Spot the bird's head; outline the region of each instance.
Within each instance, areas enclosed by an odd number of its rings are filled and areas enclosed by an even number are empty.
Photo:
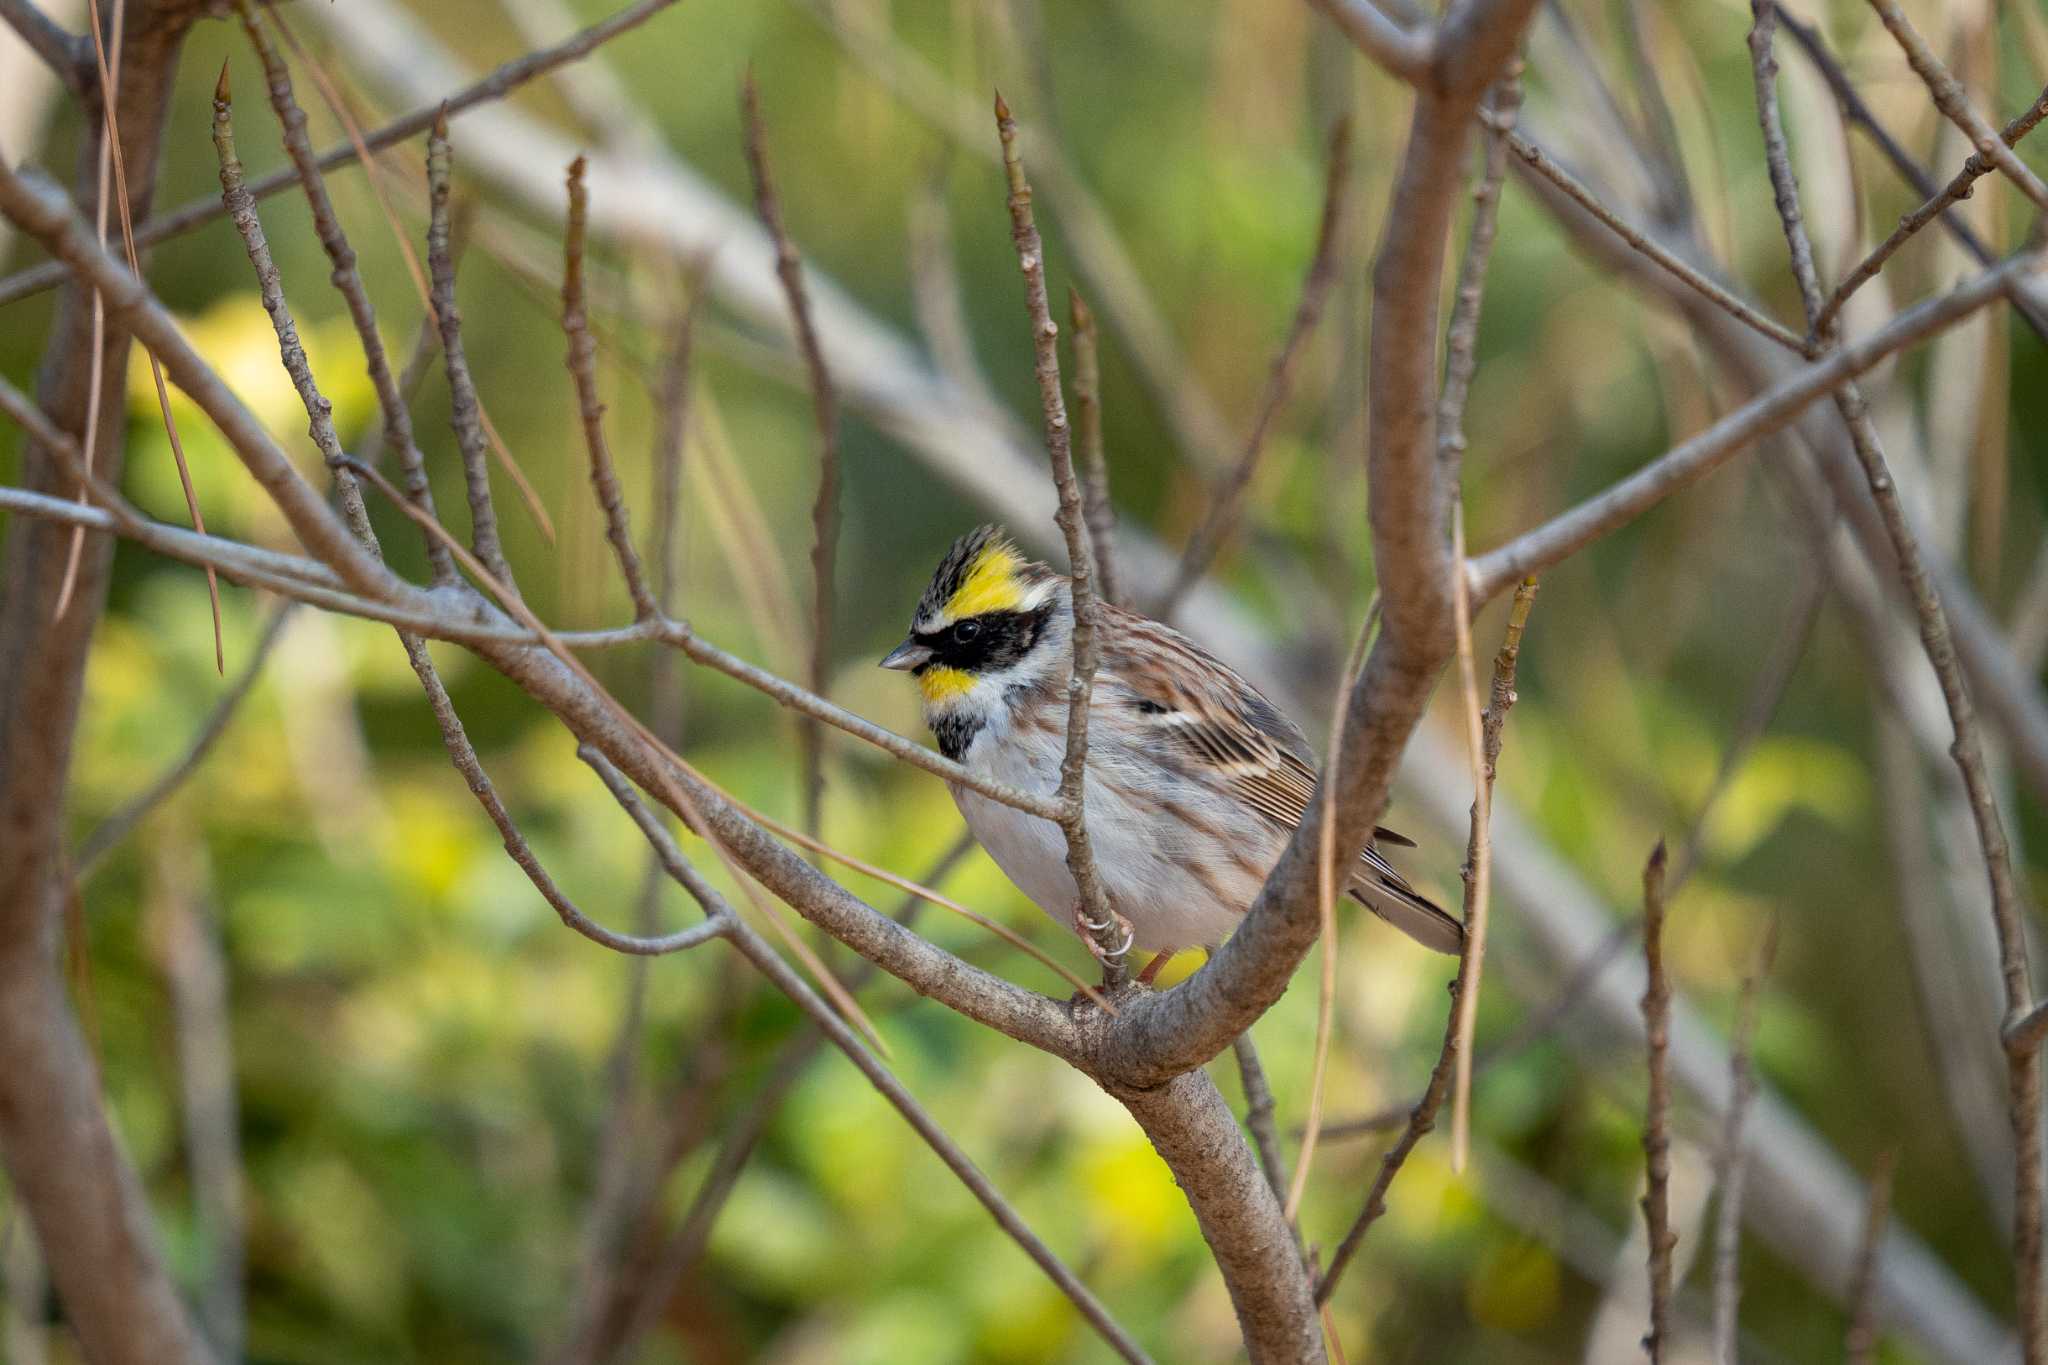
[[[1030,668],[1037,654],[1051,642],[1046,627],[1057,605],[1059,578],[1044,565],[1025,559],[1000,528],[986,524],[956,540],[939,565],[918,604],[909,633],[900,645],[879,662],[882,667],[911,672],[918,680],[927,709],[943,710],[971,697],[982,684],[1005,681]]]

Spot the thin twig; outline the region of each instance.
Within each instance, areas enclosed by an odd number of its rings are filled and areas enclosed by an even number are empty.
[[[435,509],[423,459],[413,433],[409,408],[391,371],[373,305],[358,269],[357,258],[329,195],[309,137],[307,116],[296,99],[288,66],[260,20],[254,0],[236,0],[241,24],[265,71],[269,101],[280,125],[283,141],[311,211],[316,234],[332,267],[330,280],[347,305],[383,419],[385,447],[396,456],[407,496],[431,517]],[[374,554],[374,538],[364,539],[357,521],[361,497],[342,466],[338,441],[332,454],[323,448],[347,517],[357,536]],[[231,211],[247,239],[245,223],[257,220],[253,194],[241,183],[240,166],[236,161],[237,205]],[[217,142],[224,127],[230,139],[223,157],[223,190],[227,190],[227,164],[232,155],[231,127],[224,112],[216,112]],[[453,572],[428,544],[430,559],[443,579]],[[216,95],[217,107],[227,98],[226,65]]]
[[[1844,1358],[1847,1365],[1876,1365],[1881,1337],[1876,1290],[1897,1162],[1897,1149],[1887,1149],[1880,1157],[1867,1182],[1867,1201],[1862,1237],[1854,1265],[1848,1299],[1849,1324],[1845,1336]]]
[[[1870,0],[1873,11],[1899,44],[1913,70],[1927,86],[1936,107],[1970,139],[1977,156],[2003,173],[2040,209],[2048,210],[2048,185],[2018,158],[1993,127],[1974,110],[1962,85],[1946,68],[1893,0]]]
[[[1955,648],[1947,614],[1902,505],[1874,425],[1858,387],[1849,382],[1833,394],[1892,550],[1899,579],[1916,617],[1923,648],[1939,682],[1953,732],[1950,754],[1961,775],[1986,870],[2004,994],[2010,1120],[2014,1137],[2014,1247],[2018,1332],[2027,1365],[2048,1361],[2048,1299],[2044,1299],[2044,1145],[2040,1048],[2013,1044],[2010,1025],[2035,1009],[2025,925],[2033,914],[2020,890],[1985,758],[1974,709]],[[1759,114],[1791,260],[1816,338],[1827,348],[1836,344],[1833,332],[1818,329],[1823,305],[1784,147],[1769,46],[1777,12],[1768,0],[1758,0],[1750,41]]]
[[[1457,976],[1450,985],[1451,998],[1440,1053],[1422,1095],[1412,1104],[1404,1132],[1384,1156],[1364,1205],[1344,1236],[1316,1288],[1317,1302],[1326,1302],[1374,1222],[1385,1212],[1387,1192],[1412,1150],[1431,1129],[1452,1084],[1463,1031],[1461,1003],[1472,958],[1472,937],[1468,930]],[[1481,785],[1489,795],[1501,747],[1507,713],[1516,699],[1515,680],[1521,639],[1538,589],[1533,579],[1518,586],[1500,651],[1495,657],[1489,709],[1482,728],[1481,753],[1487,756]],[[1468,879],[1466,910],[1470,914],[1474,885]]]
[[[715,890],[689,870],[673,840],[617,772],[595,749],[585,746],[581,751],[662,856],[664,865],[705,908],[708,916],[724,918],[734,926],[729,939],[742,954],[809,1017],[893,1106],[1019,1247],[1035,1262],[1119,1356],[1135,1365],[1145,1365],[1149,1358],[1080,1279],[1044,1243],[974,1163],[836,1013],[732,909]]]
[[[1647,980],[1642,1002],[1648,1053],[1648,1086],[1643,1144],[1646,1156],[1647,1180],[1642,1205],[1647,1228],[1650,1318],[1645,1344],[1652,1365],[1661,1365],[1671,1345],[1670,1313],[1673,1279],[1672,1257],[1678,1238],[1670,1223],[1669,1051],[1671,994],[1663,959],[1665,843],[1660,839],[1649,857],[1643,874],[1644,946]]]
[[[607,536],[634,606],[636,620],[655,619],[660,612],[643,575],[638,552],[633,542],[624,499],[611,460],[603,422],[605,407],[598,393],[595,369],[595,343],[589,328],[583,278],[589,195],[584,180],[586,159],[579,155],[567,169],[568,211],[564,242],[563,303],[562,326],[568,342],[566,361],[578,397],[579,413],[589,457],[591,482],[605,522]]]
[[[141,273],[124,157],[115,110],[119,85],[118,53],[110,69],[107,44],[102,33],[97,0],[90,0],[90,27],[94,54],[99,73],[104,123],[102,150],[111,155],[115,202],[118,208],[125,256],[130,271],[140,279]],[[180,436],[172,414],[161,362],[152,350],[148,354],[154,389],[189,516],[196,532],[205,534],[205,527]],[[209,567],[207,577],[217,673],[225,674],[223,633],[217,576]],[[82,546],[82,533],[75,533],[55,613],[63,616],[75,578]],[[125,0],[114,0],[113,46],[119,49],[124,24]],[[103,321],[104,299],[95,292],[95,367],[103,356],[97,333]],[[103,162],[99,194],[100,234],[104,239],[107,187]],[[85,447],[88,463],[96,443],[89,435]],[[100,406],[96,399],[91,406],[92,419],[97,420]],[[95,391],[99,371],[94,369]]]
[[[506,851],[565,925],[602,946],[631,955],[658,956],[685,950],[729,934],[739,925],[735,916],[713,914],[691,927],[656,937],[617,933],[588,918],[560,889],[517,828],[484,769],[435,670],[425,661],[424,647],[407,647],[452,762],[502,837]]]
[[[1075,366],[1073,410],[1079,441],[1081,484],[1089,533],[1095,556],[1100,600],[1116,606],[1127,602],[1118,570],[1115,548],[1116,519],[1103,437],[1099,338],[1095,318],[1079,291],[1070,286],[1068,290]]]
[[[1454,1171],[1464,1171],[1470,1148],[1470,1100],[1477,1007],[1482,987],[1490,912],[1491,846],[1489,831],[1492,783],[1506,707],[1513,699],[1513,668],[1535,588],[1531,579],[1518,594],[1494,677],[1491,733],[1481,712],[1471,630],[1470,584],[1465,573],[1465,526],[1462,495],[1453,504],[1453,606],[1459,676],[1474,794],[1465,867],[1465,946],[1456,1011],[1458,1036],[1452,1098],[1451,1160]],[[1444,478],[1458,481],[1466,445],[1462,418],[1473,378],[1486,272],[1496,231],[1498,202],[1505,169],[1505,143],[1520,105],[1519,61],[1513,61],[1488,100],[1495,117],[1488,122],[1482,173],[1474,192],[1474,211],[1447,333],[1445,375],[1438,406],[1437,457]]]
[[[1252,1037],[1248,1030],[1233,1042],[1233,1051],[1246,1101],[1245,1120],[1263,1173],[1276,1199],[1287,1199],[1288,1187],[1284,1156],[1275,1122],[1275,1098]]]
[[[482,410],[468,361],[463,337],[450,230],[451,163],[445,116],[438,117],[428,133],[426,159],[429,211],[427,235],[428,267],[431,274],[429,313],[440,336],[450,394],[450,419],[462,465],[471,524],[471,545],[478,558],[509,587],[517,591],[517,581],[503,551],[489,478],[488,445],[482,426]]]
[[[757,85],[749,68],[742,85],[743,141],[759,217],[772,242],[778,273],[808,380],[819,443],[819,476],[812,511],[813,612],[808,675],[809,690],[822,698],[828,695],[836,593],[835,584],[841,511],[838,405],[805,290],[801,260],[787,232],[767,156]],[[820,830],[824,784],[822,732],[817,721],[808,719],[798,726],[805,828],[815,836]]]
[[[1784,697],[1810,641],[1827,596],[1827,577],[1822,560],[1825,550],[1816,550],[1809,558],[1778,641],[1758,672],[1749,703],[1724,750],[1713,778],[1679,847],[1666,883],[1668,893],[1674,897],[1697,869],[1712,818],[1756,743],[1762,738]]]
[[[2013,256],[1946,292],[1903,311],[1878,330],[1828,350],[1743,405],[1615,484],[1528,532],[1470,561],[1473,602],[1485,603],[1524,575],[1548,569],[1713,471],[1756,442],[1792,423],[1809,405],[1890,357],[1960,322],[2038,272],[2042,257],[2029,251]]]
[[[1497,231],[1498,211],[1506,165],[1506,145],[1522,102],[1519,59],[1496,86],[1488,102],[1482,171],[1473,192],[1473,215],[1460,267],[1451,320],[1446,330],[1446,356],[1443,386],[1439,396],[1437,431],[1439,461],[1452,471],[1461,468],[1466,446],[1463,417],[1477,363],[1477,344],[1487,270]]]
[[[385,179],[396,174],[373,155],[347,100],[319,61],[299,43],[282,10],[273,5],[269,12],[273,24],[305,66],[324,102],[342,125],[365,172],[366,181],[398,247],[423,308],[439,326],[438,297],[385,191]],[[550,545],[556,542],[556,532],[542,499],[498,432],[480,398],[474,398],[477,420],[490,450],[520,494],[526,508]],[[437,111],[434,126],[446,143],[446,106]]]
[[[146,816],[172,794],[197,770],[253,691],[264,666],[288,623],[294,603],[288,598],[277,603],[237,677],[222,694],[182,754],[157,777],[98,823],[83,839],[73,857],[73,878],[83,887],[111,851],[121,843]]]
[[[500,582],[437,521],[407,500],[374,468],[352,463],[349,468],[369,481],[422,530],[447,545],[458,562],[496,598],[502,608],[539,637],[539,641],[586,689],[611,718],[664,762],[715,792],[717,788],[614,698],[568,648],[559,635],[549,629],[511,589]],[[718,857],[764,917],[818,980],[830,998],[881,1051],[887,1050],[870,1021],[809,945],[793,933],[757,894],[722,841],[714,836],[699,807],[667,767],[655,769],[664,800],[694,829],[702,832]]]
[[[1719,1197],[1716,1211],[1712,1301],[1712,1359],[1719,1365],[1738,1365],[1741,1213],[1747,1174],[1743,1132],[1757,1089],[1751,1052],[1758,1021],[1762,987],[1775,953],[1777,923],[1771,919],[1759,939],[1754,960],[1742,983],[1735,1024],[1730,1040],[1730,1096],[1724,1117],[1718,1156]]]
[[[1728,314],[1795,353],[1805,355],[1809,349],[1805,339],[1739,297],[1623,219],[1541,147],[1523,135],[1509,131],[1506,145],[1529,167],[1638,251]],[[1482,121],[1490,121],[1488,114],[1481,112]]]
[[[1816,335],[1834,325],[1849,297],[1876,276],[1902,246],[1936,218],[1944,217],[1949,207],[1970,195],[1975,182],[1992,169],[1991,163],[1975,152],[1946,184],[1911,212],[1903,216],[1894,231],[1845,276],[1827,300],[1816,322]],[[1999,138],[2008,147],[2014,146],[2048,115],[2048,88],[2044,88],[2031,106],[2000,129]]]
[[[260,299],[275,331],[282,364],[308,416],[310,436],[330,474],[345,523],[358,543],[371,555],[378,554],[378,541],[359,489],[347,468],[347,455],[333,421],[331,402],[321,393],[283,289],[282,278],[247,186],[234,135],[232,100],[227,64],[224,60],[213,96],[212,131],[223,198],[257,277]],[[245,22],[254,25],[253,13],[245,13]],[[324,221],[337,232],[330,214]]]
[[[828,1039],[814,1024],[785,1042],[766,1070],[766,1078],[749,1094],[745,1109],[726,1124],[718,1154],[660,1250],[652,1254],[637,1291],[623,1293],[625,1322],[614,1338],[613,1358],[623,1356],[656,1321],[661,1310],[702,1255],[719,1216],[787,1096]],[[971,835],[963,833],[920,879],[927,884],[938,884],[975,845]],[[906,897],[892,917],[907,928],[912,925],[924,900],[915,894]],[[863,958],[846,981],[850,990],[861,990],[880,968]]]
[[[1336,801],[1324,803],[1318,824],[1317,893],[1320,942],[1316,1031],[1310,1081],[1310,1104],[1296,1167],[1283,1207],[1283,1215],[1299,1236],[1298,1213],[1319,1140],[1328,1062],[1334,1028],[1338,939],[1336,904],[1340,885],[1336,831]],[[1344,712],[1379,620],[1379,600],[1376,593],[1369,604],[1332,698],[1328,745],[1322,770],[1324,781],[1334,787],[1344,767]]]
[[[1076,923],[1103,962],[1105,988],[1121,986],[1130,937],[1118,923],[1099,878],[1086,825],[1084,799],[1089,709],[1099,657],[1093,554],[1071,451],[1071,433],[1060,383],[1056,324],[1052,318],[1045,280],[1044,250],[1032,213],[1030,189],[1018,151],[1016,123],[1000,94],[996,95],[995,111],[1008,188],[1013,240],[1024,279],[1044,425],[1045,443],[1059,497],[1057,522],[1065,537],[1071,574],[1072,657],[1065,744],[1058,791],[1062,809],[1059,820],[1067,845],[1067,865],[1077,887]]]
[[[1336,121],[1329,136],[1323,201],[1316,240],[1289,329],[1269,372],[1253,423],[1234,466],[1215,489],[1208,513],[1189,539],[1169,584],[1150,610],[1160,620],[1171,618],[1195,583],[1203,577],[1234,532],[1242,514],[1249,488],[1260,464],[1272,426],[1292,393],[1298,362],[1318,324],[1330,294],[1342,275],[1341,247],[1349,200],[1351,123],[1347,117]]]
[[[363,142],[370,152],[380,151],[425,131],[443,108],[452,116],[500,99],[521,86],[580,58],[678,2],[674,0],[641,0],[584,29],[555,46],[515,58],[445,99],[439,98],[364,135]],[[151,245],[223,217],[223,206],[210,195],[137,224],[134,236],[138,247]],[[61,262],[45,262],[0,281],[0,306],[62,284],[69,272]],[[258,179],[247,187],[259,201],[297,182],[297,170],[287,168]],[[357,158],[354,145],[346,141],[318,155],[313,165],[323,173],[349,164]]]

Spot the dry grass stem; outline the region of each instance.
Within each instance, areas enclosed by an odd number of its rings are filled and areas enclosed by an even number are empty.
[[[1322,1128],[1323,1105],[1334,1018],[1338,940],[1336,905],[1339,889],[1335,801],[1324,802],[1318,826],[1317,863],[1317,902],[1320,940],[1317,1019],[1310,1085],[1310,1104],[1294,1175],[1287,1191],[1282,1215],[1298,1228],[1298,1214]],[[1320,780],[1334,790],[1343,766],[1344,709],[1354,687],[1380,613],[1377,594],[1370,604],[1333,693],[1330,738]]]
[[[108,169],[111,164],[113,198],[118,208],[126,262],[138,280],[142,274],[132,216],[125,161],[115,109],[119,84],[119,56],[125,21],[126,0],[114,0],[112,45],[116,52],[111,62],[101,23],[98,0],[89,0],[92,46],[102,92],[103,123],[97,209],[99,238],[104,242],[109,191]],[[204,536],[205,526],[181,441],[171,410],[161,363],[152,351],[146,351],[161,417],[194,531]],[[104,298],[96,291],[94,297],[94,354],[87,436],[84,445],[88,469],[96,447],[104,348]],[[83,529],[74,532],[54,614],[65,615],[75,583],[83,546]],[[210,565],[206,570],[217,672],[225,676],[223,633],[217,575]]]

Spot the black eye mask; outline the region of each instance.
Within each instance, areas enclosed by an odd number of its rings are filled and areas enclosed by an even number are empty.
[[[916,641],[933,651],[930,660],[917,671],[932,667],[950,668],[973,674],[999,671],[1016,663],[1036,644],[1052,611],[1051,603],[1032,611],[992,611],[960,621],[939,631],[917,633]]]

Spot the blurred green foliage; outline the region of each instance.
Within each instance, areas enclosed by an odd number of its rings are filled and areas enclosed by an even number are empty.
[[[246,1177],[250,1358],[299,1362],[524,1360],[555,1342],[570,1298],[631,965],[564,931],[510,862],[451,768],[389,631],[300,610],[243,714],[199,773],[110,858],[85,889],[80,988],[122,1135],[151,1189],[179,1273],[197,1283],[211,1259],[192,1215],[161,943],[169,849],[204,850],[202,899],[226,946]],[[1401,99],[1298,4],[858,2],[978,100],[998,81],[1022,111],[1056,126],[1136,256],[1201,385],[1236,427],[1248,421],[1314,237],[1326,125],[1353,112],[1360,193],[1341,285],[1259,482],[1255,525],[1222,572],[1326,686],[1371,584],[1358,451],[1366,259],[1406,123]],[[1867,664],[1829,608],[1774,723],[1719,804],[1669,932],[1678,981],[1719,1019],[1767,919],[1783,937],[1759,1037],[1760,1070],[1854,1166],[1899,1151],[1897,1212],[1992,1305],[2010,1302],[1998,1229],[1943,1105],[1913,991],[1874,791]],[[1501,786],[1623,917],[1651,841],[1687,829],[1786,618],[1806,549],[1752,457],[1550,575],[1529,637]],[[642,1360],[1098,1362],[1107,1352],[866,1083],[830,1054],[805,1071]],[[1414,1156],[1333,1313],[1355,1361],[1535,1361],[1575,1357],[1636,1210],[1641,1063],[1623,1047],[1574,1053],[1553,1036],[1485,1074],[1476,1094],[1477,1165],[1457,1176],[1434,1138]],[[607,54],[678,153],[743,201],[735,91],[746,63],[760,80],[787,218],[809,261],[884,319],[913,329],[905,205],[934,182],[948,207],[973,339],[995,390],[1025,414],[1034,406],[1000,190],[983,155],[948,146],[852,64],[802,6],[690,0]],[[883,982],[864,992],[906,1082],[1162,1361],[1229,1361],[1238,1349],[1229,1306],[1179,1191],[1119,1108],[1076,1075]],[[1679,330],[1574,256],[1547,217],[1509,187],[1468,422],[1471,541],[1481,548],[1601,486],[1707,420],[1725,398]],[[714,307],[704,323],[683,537],[683,610],[710,639],[796,673],[815,445],[805,395],[749,367],[746,340]],[[461,297],[482,395],[561,528],[553,546],[507,495],[500,516],[529,602],[564,628],[628,618],[587,489],[552,300],[499,260],[487,232],[466,258]],[[124,546],[92,669],[69,806],[80,837],[178,755],[220,691],[198,576]],[[835,697],[904,733],[919,732],[910,690],[874,669],[945,541],[984,515],[858,414],[850,414]],[[466,723],[539,854],[591,914],[628,925],[646,854],[553,721],[459,651],[436,649]],[[639,1034],[641,1146],[663,1114],[696,1112],[715,1141],[801,1021],[716,946],[652,964]],[[1781,314],[1794,312],[1756,151],[1739,4],[1650,10],[1709,233]],[[1345,922],[1330,1110],[1345,1116],[1409,1097],[1435,1054],[1448,966],[1365,920]],[[157,250],[150,276],[202,349],[313,472],[300,413],[230,229],[218,223]],[[2003,612],[2041,533],[2048,356],[2001,318],[1975,341],[2012,379],[1987,379],[1987,421],[2011,485],[1971,562]],[[825,827],[840,847],[916,876],[958,829],[937,782],[834,741]],[[601,306],[613,441],[636,506],[646,506],[652,414],[643,379],[664,348],[676,267],[627,253]],[[797,807],[789,720],[763,699],[703,671],[684,671],[688,756],[746,801],[788,817]],[[1204,490],[1112,334],[1105,355],[1109,446],[1124,517],[1172,542],[1201,514]],[[299,203],[279,195],[262,211],[317,368],[346,433],[375,420],[350,333]],[[261,89],[237,31],[209,22],[188,43],[158,202],[213,192],[205,97],[223,56],[241,90]],[[1750,1244],[1744,1320],[1761,1360],[1829,1359],[1843,1321],[1809,1284]],[[285,528],[188,404],[178,422],[211,528],[282,545]],[[360,175],[332,180],[395,354],[405,355],[421,309]],[[1506,903],[1479,1038],[1506,1038],[1553,989]],[[1258,1030],[1287,1128],[1304,1117],[1315,998],[1305,981]],[[1377,1161],[1377,1141],[1326,1144],[1304,1227],[1312,1244],[1340,1236]],[[172,521],[182,505],[145,374],[132,370],[128,492]],[[495,4],[457,0],[417,8],[479,68],[520,48]],[[976,852],[946,889],[1084,962]],[[1052,974],[969,926],[931,912],[921,927],[964,956],[1050,992]],[[438,371],[414,408],[442,508],[463,506]],[[51,303],[13,304],[0,331],[0,371],[30,379]],[[1831,16],[1860,65],[1907,89],[1859,5]],[[1417,881],[1454,897],[1461,840],[1418,829]],[[269,605],[224,590],[229,672],[248,657]],[[710,1144],[688,1154],[652,1197],[679,1211],[709,1166]],[[1900,260],[1897,291],[1933,285],[1955,265],[1923,242]],[[645,657],[620,652],[595,666],[644,712]],[[252,171],[282,161],[254,99],[239,112]],[[2017,46],[2001,50],[2004,108],[2025,101],[2040,74]],[[1871,222],[1906,203],[1890,176],[1858,152]],[[1532,60],[1530,118],[1544,123],[1569,72]],[[1916,97],[1895,111],[1910,146],[1931,147],[1936,129]],[[735,513],[707,474],[722,457],[759,508]],[[1602,53],[1615,51],[1608,6],[1570,4]],[[418,571],[417,538],[377,510],[394,562]],[[67,167],[79,130],[67,114],[37,159]],[[1056,289],[1072,275],[1057,214],[1045,215]],[[539,86],[521,105],[573,123],[558,93]],[[2042,845],[2040,811],[2022,805],[2022,844]],[[494,208],[485,225],[554,232]],[[1040,26],[1044,64],[1018,54]],[[695,913],[664,892],[665,923]],[[896,893],[849,875],[879,905]]]

